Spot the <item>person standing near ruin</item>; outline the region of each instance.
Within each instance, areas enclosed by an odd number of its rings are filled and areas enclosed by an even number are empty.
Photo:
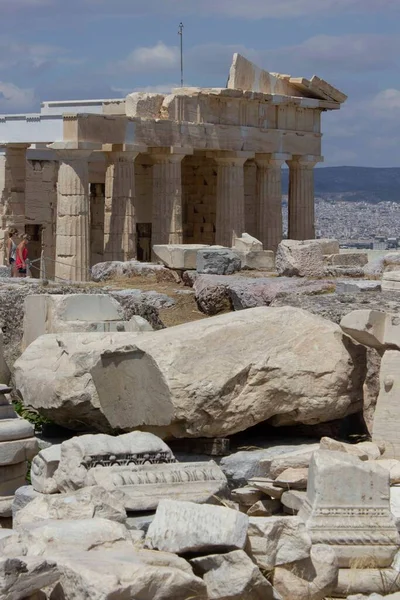
[[[17,235],[18,233],[17,229],[11,228],[8,233],[7,250],[7,256],[8,262],[10,266],[11,272],[11,277],[17,277],[16,266],[17,245],[14,240],[13,237]]]
[[[22,242],[18,245],[16,255],[16,269],[19,277],[27,277],[27,266],[28,250],[27,246],[30,239],[28,235],[24,234],[22,237]]]

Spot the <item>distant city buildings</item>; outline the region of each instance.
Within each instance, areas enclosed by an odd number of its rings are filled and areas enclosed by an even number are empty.
[[[315,208],[316,222],[316,236],[321,237],[338,239],[342,247],[379,250],[396,249],[400,246],[400,204],[392,202],[368,203],[370,202],[330,201],[320,198],[316,198]],[[283,210],[284,232],[287,235],[287,199],[283,200]]]

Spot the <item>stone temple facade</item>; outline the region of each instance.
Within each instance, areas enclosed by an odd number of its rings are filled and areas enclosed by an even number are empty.
[[[150,260],[152,244],[198,243],[231,246],[232,237],[245,231],[261,240],[265,249],[275,250],[282,237],[281,168],[285,162],[290,170],[289,209],[289,239],[309,239],[315,236],[313,169],[321,160],[321,113],[339,109],[347,96],[316,76],[310,80],[262,71],[239,55],[235,55],[227,87],[221,89],[179,88],[168,94],[132,93],[124,100],[102,100],[43,103],[40,114],[0,116],[0,263],[4,263],[4,250],[8,228],[12,226],[31,235],[30,258],[46,257],[46,276],[69,280],[86,281],[92,264],[110,260]]]

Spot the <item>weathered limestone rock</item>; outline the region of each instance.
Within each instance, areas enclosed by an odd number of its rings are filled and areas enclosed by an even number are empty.
[[[344,332],[359,343],[376,349],[382,353],[387,349],[395,348],[400,350],[400,319],[398,315],[392,315],[374,310],[358,310],[350,313],[341,319],[341,326]]]
[[[281,487],[285,489],[289,489],[304,490],[307,488],[308,474],[308,468],[288,468],[279,475],[275,482],[275,486]]]
[[[41,450],[33,460],[31,466],[31,480],[34,491],[46,494],[56,493],[58,490],[58,484],[54,477],[54,475],[59,465],[61,457],[61,445],[53,445],[51,447]]]
[[[15,365],[16,384],[25,402],[65,426],[78,429],[89,425],[103,431],[116,430],[148,429],[164,437],[224,437],[269,419],[276,425],[287,425],[299,422],[310,424],[334,420],[361,409],[361,388],[365,377],[362,359],[357,348],[347,342],[345,346],[338,326],[300,310],[283,307],[278,309],[260,308],[223,315],[150,333],[134,334],[63,334],[43,336],[30,345]]]
[[[129,324],[124,321],[124,314],[121,305],[109,295],[103,294],[77,294],[65,295],[47,294],[33,295],[26,296],[24,304],[24,334],[22,344],[23,350],[41,335],[52,333],[94,331],[103,332],[118,331]]]
[[[395,486],[390,487],[390,509],[393,516],[394,516],[397,528],[400,529],[400,486],[393,485]]]
[[[179,282],[180,279],[176,272],[161,265],[141,262],[134,260],[124,262],[114,261],[99,263],[93,266],[91,270],[92,279],[97,282],[115,279],[130,279],[139,276],[143,276],[147,277],[151,280],[158,282],[168,281],[173,282]]]
[[[301,509],[306,498],[307,494],[303,491],[294,490],[290,490],[284,492],[281,497],[281,502],[284,508],[284,511],[290,514],[294,515],[298,513]]]
[[[395,569],[369,568],[361,568],[357,569],[339,569],[338,582],[336,589],[334,591],[334,597],[345,598],[352,594],[366,594],[367,600],[376,600],[382,597],[374,594],[381,594],[385,599],[392,598],[392,594],[387,595],[387,591],[398,591],[399,587],[399,574]],[[393,595],[396,599],[398,594]]]
[[[382,455],[377,445],[370,442],[362,442],[358,444],[350,444],[332,439],[333,438],[323,437],[320,442],[320,450],[330,450],[338,452],[343,452],[350,455],[357,456],[359,459],[364,461],[369,460],[376,460]]]
[[[31,523],[50,520],[72,520],[98,518],[124,523],[127,517],[124,505],[124,494],[118,490],[111,492],[97,486],[87,487],[72,493],[49,495],[42,495],[34,499],[14,515],[13,527],[18,530]]]
[[[378,464],[383,468],[389,472],[390,484],[392,486],[400,483],[400,461],[395,459],[381,459]]]
[[[273,270],[275,266],[275,256],[273,251],[268,250],[264,251],[263,245],[260,241],[244,232],[240,238],[235,238],[232,249],[241,258],[241,268],[244,269],[269,270]]]
[[[367,253],[337,253],[335,254],[331,254],[324,257],[324,261],[326,265],[329,265],[343,267],[364,267],[368,262],[368,257]]]
[[[258,568],[242,550],[238,550],[222,555],[213,555],[192,559],[191,561],[195,574],[202,578],[207,587],[207,592],[209,600],[273,600],[274,598],[272,586],[262,575]]]
[[[228,248],[218,247],[211,247],[197,251],[196,271],[201,274],[226,275],[230,275],[241,270],[241,261],[238,255],[233,251]]]
[[[247,486],[247,487],[237,489],[232,491],[231,494],[232,499],[237,501],[240,504],[247,507],[250,507],[263,498],[263,493],[255,487],[251,487]]]
[[[0,328],[0,384],[8,384],[10,379],[10,371],[4,357],[3,350],[3,334]]]
[[[213,315],[226,310],[240,310],[262,306],[269,306],[277,297],[291,293],[309,295],[329,293],[334,291],[334,282],[329,280],[320,280],[314,281],[301,278],[279,277],[264,277],[260,278],[256,277],[204,275],[198,275],[193,284],[196,300],[200,310],[206,314]]]
[[[397,350],[387,350],[384,354],[381,362],[380,377],[380,389],[375,411],[374,418],[372,436],[375,443],[385,442],[385,450],[384,457],[400,459],[400,433],[397,426],[399,411],[398,399],[400,383],[399,373],[400,365],[400,352]]]
[[[249,522],[248,516],[240,512],[225,507],[206,505],[198,505],[187,502],[179,502],[167,500],[160,500],[155,518],[150,525],[146,537],[146,547],[181,554],[188,552],[201,552],[216,551],[221,552],[239,549],[243,549],[246,541]]]
[[[372,280],[344,280],[336,282],[336,294],[348,293],[355,294],[353,293],[376,292],[381,292],[381,285],[380,281]]]
[[[59,572],[55,561],[47,559],[31,558],[25,557],[23,558],[2,558],[0,561],[0,596],[1,600],[18,600],[29,599],[31,596],[45,587],[56,583],[59,576]]]
[[[400,291],[400,271],[390,271],[383,273],[381,283],[382,291]]]
[[[316,277],[322,277],[324,274],[324,255],[339,254],[339,243],[335,240],[307,240],[301,241],[293,239],[288,240],[284,240],[279,244],[276,256],[276,268],[279,275],[307,277],[311,276]]]
[[[17,489],[15,493],[12,505],[12,516],[14,519],[19,510],[20,510],[26,506],[36,498],[40,496],[40,493],[35,491],[31,485],[24,485]]]
[[[194,575],[190,566],[186,561],[171,554],[141,550],[133,550],[128,553],[106,551],[100,551],[83,553],[75,552],[57,558],[59,568],[61,572],[60,582],[52,593],[52,600],[63,600],[67,598],[85,598],[90,589],[90,600],[113,600],[119,596],[123,598],[139,598],[143,600],[188,600],[193,597],[197,600],[207,600],[206,587],[202,580]]]
[[[260,478],[254,478],[248,481],[250,484],[255,486],[258,489],[269,496],[273,499],[277,499],[279,500],[282,496],[284,492],[284,488],[275,485],[275,480],[264,478],[258,477]]]
[[[260,568],[270,570],[277,566],[305,559],[310,556],[311,540],[303,522],[298,517],[284,516],[274,516],[265,518],[259,517],[250,517],[249,522],[247,551],[254,561]]]
[[[153,245],[153,252],[155,257],[168,267],[172,269],[185,270],[196,269],[197,261],[197,255],[198,251],[206,248],[209,246],[202,244],[172,244],[168,245]]]
[[[266,471],[261,465],[261,460],[271,460],[276,457],[309,449],[310,453],[319,448],[319,444],[307,444],[299,442],[299,440],[293,439],[291,444],[278,443],[272,444],[268,448],[256,450],[239,451],[223,458],[220,463],[220,467],[226,475],[229,481],[237,485],[245,485],[250,479],[255,478],[259,479]]]
[[[362,462],[359,458],[338,452],[320,450],[314,453],[309,470],[309,480],[306,500],[299,514],[304,521],[314,543],[329,544],[336,552],[340,567],[348,567],[354,560],[368,556],[373,557],[379,567],[390,566],[400,540],[390,508],[389,499],[389,474],[374,461]]]
[[[21,526],[20,532],[0,540],[0,552],[5,556],[14,556],[18,555],[31,556],[53,556],[57,553],[72,552],[106,549],[133,549],[130,533],[126,527],[120,523],[106,519],[98,518],[70,520],[51,520],[28,524]]]
[[[297,562],[292,565],[279,567],[275,569],[273,577],[273,583],[275,588],[282,598],[282,600],[323,600],[330,595],[337,586],[338,576],[338,566],[336,556],[334,551],[331,547],[323,545],[314,545],[311,550],[310,558]]]
[[[278,499],[266,498],[258,501],[250,507],[247,511],[248,517],[266,517],[271,516],[281,511],[281,504]]]
[[[126,116],[131,117],[151,118],[153,119],[160,118],[161,114],[161,109],[165,96],[162,94],[142,92],[135,92],[126,96],[125,103],[125,108]]]
[[[260,466],[264,475],[273,479],[278,478],[286,469],[301,469],[308,468],[314,452],[319,449],[319,444],[310,444],[297,448],[295,447],[289,452],[281,454],[275,457],[260,460]]]
[[[237,237],[234,239],[233,248],[234,251],[247,252],[263,252],[263,246],[262,242],[247,233],[243,233],[241,237]]]

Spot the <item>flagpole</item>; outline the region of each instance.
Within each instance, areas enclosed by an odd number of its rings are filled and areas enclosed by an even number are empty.
[[[180,37],[180,52],[181,72],[181,87],[185,86],[184,85],[184,74],[183,53],[183,32],[184,26],[182,22],[181,22],[179,26],[179,29],[178,34]]]

